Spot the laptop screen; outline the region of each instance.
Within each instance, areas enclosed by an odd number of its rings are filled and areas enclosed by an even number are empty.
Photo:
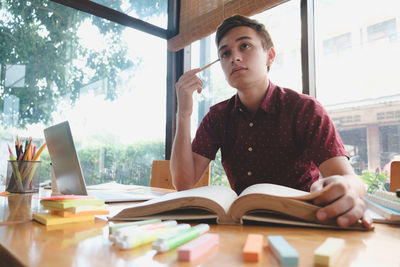
[[[73,140],[72,134],[70,129],[69,122],[66,121],[44,129],[44,133],[49,153],[57,183],[58,190],[63,194],[68,194],[87,195],[87,192],[85,183],[78,157]]]

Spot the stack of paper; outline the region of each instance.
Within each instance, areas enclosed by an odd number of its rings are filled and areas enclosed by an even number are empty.
[[[377,222],[400,223],[400,198],[395,195],[397,193],[378,190],[373,194],[368,194],[364,199],[368,207],[371,211],[376,213],[382,217],[380,219],[373,216],[374,221]]]
[[[78,222],[90,221],[94,221],[95,215],[101,215],[108,214],[109,212],[103,200],[98,199],[94,197],[87,196],[69,195],[61,195],[41,199],[41,203],[44,209],[49,210],[48,213],[33,213],[33,219],[43,224],[48,225],[52,225],[69,223]]]

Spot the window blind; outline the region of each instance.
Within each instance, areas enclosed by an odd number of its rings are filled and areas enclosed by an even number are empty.
[[[175,36],[168,40],[168,49],[171,51],[177,51],[181,49],[195,41],[199,40],[215,32],[218,26],[224,19],[233,15],[238,14],[245,16],[251,16],[273,7],[289,0],[181,0],[180,14],[179,33]]]

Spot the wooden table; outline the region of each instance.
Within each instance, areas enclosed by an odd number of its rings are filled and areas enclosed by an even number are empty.
[[[108,239],[108,222],[98,219],[93,223],[72,224],[54,227],[47,227],[30,220],[32,212],[42,211],[37,195],[13,195],[6,197],[0,196],[0,266],[54,266],[58,267],[69,266],[192,266],[200,263],[204,266],[221,266],[225,267],[247,265],[242,261],[241,251],[246,238],[249,233],[257,233],[266,235],[282,235],[300,253],[299,266],[314,266],[313,259],[313,251],[328,237],[338,237],[346,240],[346,248],[335,266],[360,266],[364,267],[373,266],[400,266],[400,226],[375,224],[375,230],[370,232],[329,230],[276,226],[241,226],[211,225],[211,232],[219,234],[220,244],[205,256],[193,263],[178,262],[176,249],[169,252],[157,255],[153,259],[146,256],[152,245],[146,245],[133,250],[119,251]],[[269,248],[265,245],[260,264],[248,264],[252,266],[280,266],[272,254]],[[50,195],[46,190],[42,190],[38,195]]]

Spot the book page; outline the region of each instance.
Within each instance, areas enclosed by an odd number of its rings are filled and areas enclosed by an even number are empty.
[[[295,222],[289,223],[293,225],[300,225],[297,221],[303,221],[302,225],[316,226],[321,225],[330,225],[334,228],[338,227],[333,219],[323,223],[318,220],[316,216],[316,212],[320,207],[308,202],[323,193],[327,189],[324,189],[311,193],[275,184],[257,184],[249,187],[243,191],[235,202],[231,206],[230,212],[233,220],[250,220],[264,222],[270,222],[286,224],[293,218]],[[272,219],[268,217],[272,214],[277,214],[286,215],[286,219],[279,221],[276,216]],[[348,228],[352,229],[355,228],[365,230],[361,223],[357,223]]]
[[[256,184],[248,187],[241,193],[239,197],[250,194],[264,194],[272,196],[302,200],[310,200],[315,198],[323,193],[325,189],[318,191],[312,193],[292,188],[280,185],[264,183]]]
[[[224,210],[226,212],[228,211],[231,204],[237,197],[237,194],[231,189],[227,187],[223,186],[206,186],[197,188],[170,193],[165,195],[136,205],[135,206],[147,205],[156,203],[165,202],[171,200],[183,198],[188,197],[195,198],[193,197],[199,198],[203,198],[210,199],[215,202],[219,204]]]
[[[145,216],[158,213],[185,208],[196,208],[208,210],[215,212],[218,216],[220,220],[225,221],[228,219],[227,213],[233,201],[237,198],[237,194],[230,188],[222,186],[206,186],[197,188],[170,193],[155,199],[149,200],[145,202],[132,205],[129,206],[111,219],[116,219],[132,217]]]

